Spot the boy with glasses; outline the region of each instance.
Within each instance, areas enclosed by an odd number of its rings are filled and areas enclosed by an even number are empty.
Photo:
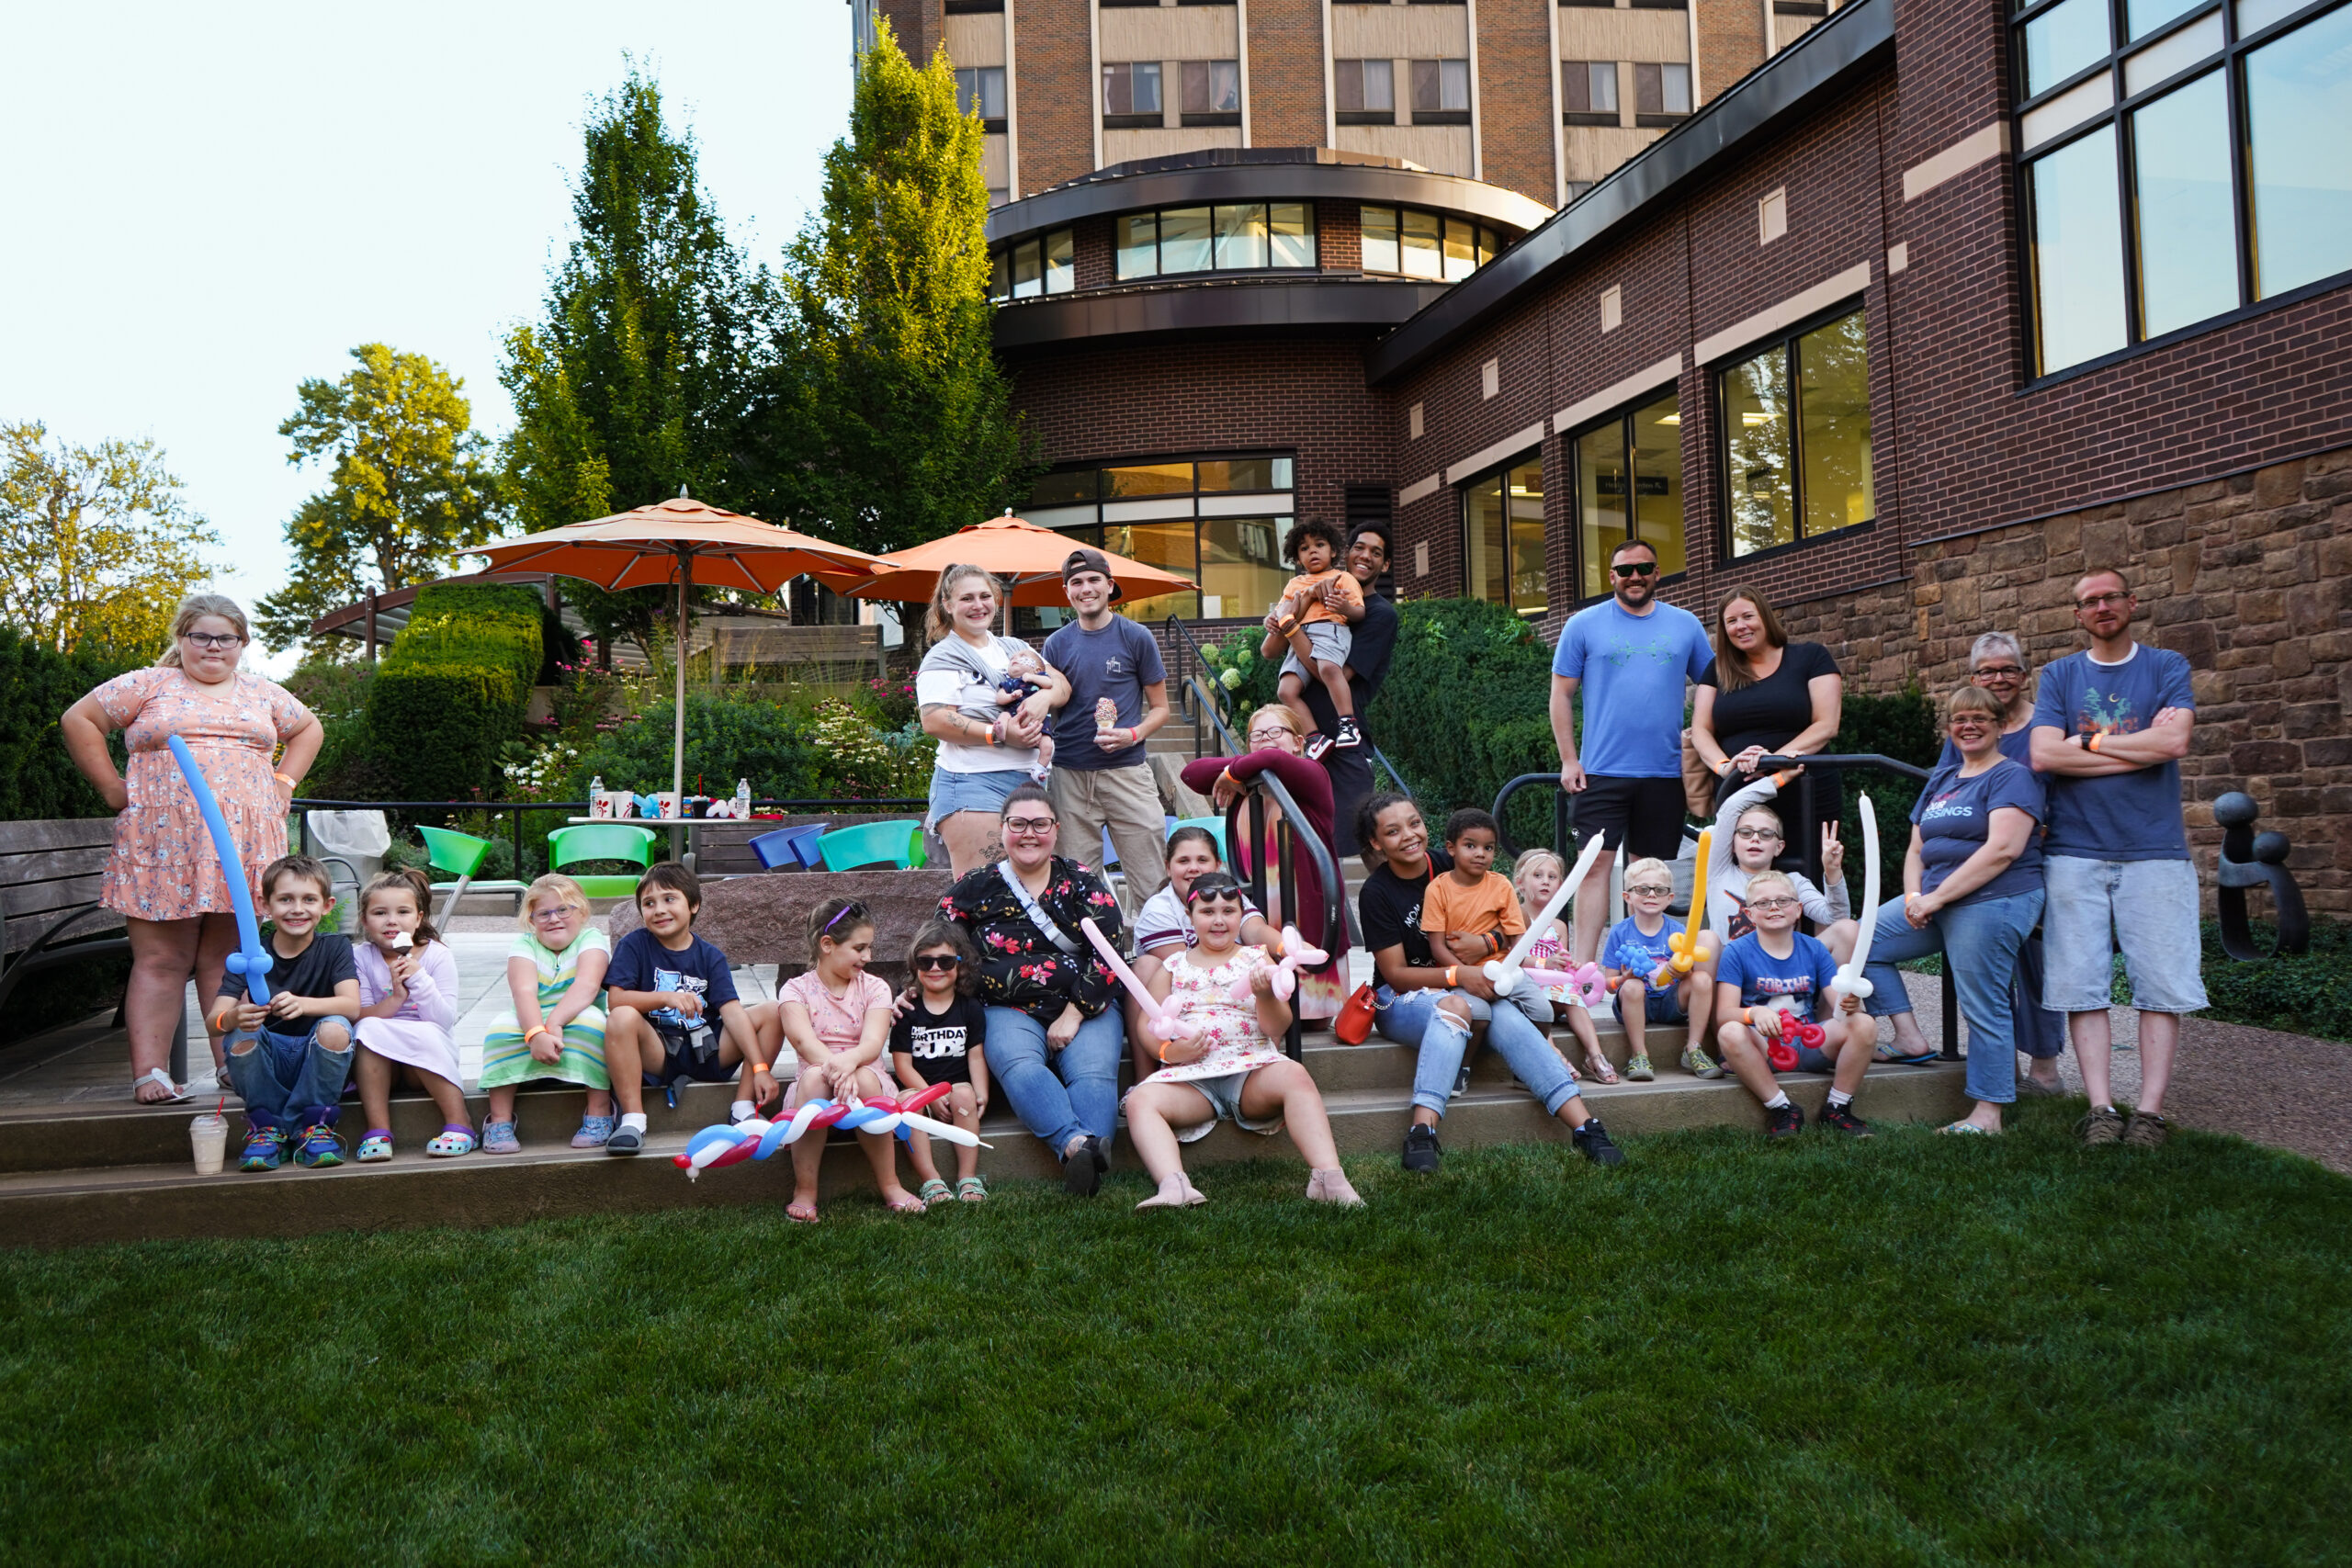
[[[1833,1009],[1828,1000],[1838,962],[1823,943],[1795,929],[1801,902],[1789,875],[1767,869],[1749,878],[1747,904],[1755,930],[1727,944],[1719,962],[1715,992],[1719,1048],[1729,1068],[1767,1110],[1769,1138],[1784,1139],[1803,1131],[1804,1115],[1777,1083],[1769,1052],[1776,1045],[1793,1055],[1793,1070],[1833,1075],[1821,1122],[1852,1137],[1868,1137],[1871,1130],[1850,1109],[1876,1047],[1876,1027],[1857,996],[1842,996]],[[1817,1044],[1802,1038],[1808,1022],[1820,1030]]]
[[[2177,1045],[2180,1014],[2203,1010],[2198,880],[2186,841],[2178,761],[2191,749],[2194,701],[2188,660],[2177,652],[2139,646],[2129,632],[2137,600],[2120,572],[2104,570],[2082,577],[2074,587],[2075,615],[2092,645],[2046,668],[2032,717],[2030,762],[2049,784],[2048,834],[2044,841],[2046,1005],[2065,1012],[2091,1106],[2080,1127],[2086,1144],[2159,1146],[2169,1130],[2160,1110]],[[2109,1081],[2112,955],[2120,944],[2139,1012],[2142,1089],[2129,1125],[2112,1101]]]
[[[1713,998],[1715,943],[1711,934],[1701,931],[1692,968],[1679,976],[1672,967],[1674,940],[1685,928],[1665,913],[1673,892],[1671,871],[1664,861],[1645,857],[1625,870],[1623,890],[1633,914],[1610,930],[1600,959],[1616,1013],[1629,1042],[1628,1080],[1651,1082],[1655,1073],[1646,1051],[1645,1024],[1688,1024],[1688,1038],[1680,1063],[1685,1069],[1702,1078],[1718,1078],[1724,1074],[1701,1050]]]
[[[1576,825],[1581,839],[1600,832],[1609,850],[1623,848],[1632,856],[1672,860],[1679,854],[1685,818],[1681,769],[1681,736],[1686,690],[1707,668],[1713,654],[1702,622],[1686,610],[1657,601],[1657,555],[1648,543],[1627,539],[1611,553],[1612,598],[1573,615],[1563,631],[1554,659],[1550,716],[1560,761],[1560,785],[1576,797]],[[1597,948],[1607,901],[1610,859],[1598,860],[1577,897],[1573,948],[1578,961],[1589,960]],[[1583,705],[1583,745],[1580,750],[1571,708],[1580,696]]]

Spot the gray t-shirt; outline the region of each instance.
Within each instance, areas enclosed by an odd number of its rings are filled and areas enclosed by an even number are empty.
[[[1067,677],[1073,690],[1069,701],[1058,711],[1054,727],[1056,767],[1089,771],[1146,765],[1148,749],[1140,743],[1107,754],[1095,746],[1097,702],[1107,696],[1117,705],[1119,728],[1137,726],[1144,713],[1143,689],[1167,678],[1157,643],[1148,629],[1126,616],[1113,615],[1104,627],[1091,631],[1072,621],[1046,638],[1042,650],[1046,662]]]

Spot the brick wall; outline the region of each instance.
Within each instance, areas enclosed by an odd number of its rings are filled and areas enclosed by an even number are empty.
[[[1698,98],[1702,103],[1714,98],[1764,60],[1762,9],[1758,0],[1693,0],[1699,34],[1698,68]]]
[[[1091,0],[1015,0],[1014,38],[1020,171],[1023,194],[1031,194],[1092,171],[1094,167],[1094,128],[1099,89],[1092,73]]]
[[[919,67],[925,66],[944,38],[944,15],[943,0],[878,0],[877,7],[882,17],[888,21],[905,55]]]
[[[1248,11],[1248,65],[1251,144],[1262,147],[1317,146],[1326,142],[1321,0],[1252,0]]]
[[[1554,156],[1551,19],[1548,14],[1556,0],[1482,0],[1477,9],[1478,125],[1482,178],[1486,183],[1513,189],[1550,208],[1557,198]]]

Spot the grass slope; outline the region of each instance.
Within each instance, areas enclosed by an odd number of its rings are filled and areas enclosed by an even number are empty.
[[[267,1243],[179,1244],[0,1257],[0,1558],[18,1562],[2313,1562],[2346,1559],[2352,1450],[2352,1185],[2301,1159],[2190,1133],[2156,1154],[2080,1151],[2053,1104],[1997,1143],[1890,1128],[1870,1144],[1770,1147],[1732,1132],[1631,1140],[1632,1164],[1604,1174],[1557,1145],[1453,1155],[1434,1180],[1364,1162],[1369,1211],[1342,1214],[1304,1204],[1295,1163],[1209,1169],[1204,1210],[1136,1216],[1140,1179],[1122,1176],[1087,1206],[1040,1185],[1009,1182],[988,1206],[896,1223],[856,1198],[804,1231],[771,1209]],[[758,1167],[707,1179],[778,1183],[786,1172]]]

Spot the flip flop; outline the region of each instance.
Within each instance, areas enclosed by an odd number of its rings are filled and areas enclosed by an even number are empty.
[[[1915,1055],[1900,1055],[1888,1054],[1882,1048],[1874,1052],[1873,1059],[1876,1064],[1907,1066],[1925,1065],[1939,1059],[1939,1053],[1932,1050]]]
[[[1988,1137],[2002,1135],[1972,1122],[1962,1120],[1939,1128],[1938,1134],[1983,1136]]]
[[[158,1105],[179,1103],[190,1098],[189,1091],[174,1080],[166,1069],[157,1067],[150,1070],[133,1080],[132,1089],[135,1102],[142,1104]],[[163,1096],[151,1100],[139,1100],[138,1089],[150,1083],[160,1085],[165,1092]]]
[[[910,1196],[906,1200],[888,1202],[887,1206],[892,1213],[908,1214],[920,1214],[927,1212],[927,1204],[919,1197]]]
[[[819,1223],[819,1214],[815,1205],[796,1201],[787,1204],[785,1213],[786,1219],[793,1224],[814,1225]]]

